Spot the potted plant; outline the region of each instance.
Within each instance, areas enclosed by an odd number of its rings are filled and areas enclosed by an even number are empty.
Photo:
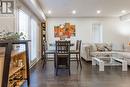
[[[26,37],[21,31],[21,33],[15,32],[8,32],[2,31],[4,32],[0,32],[0,40],[12,40],[10,41],[15,40],[25,40],[25,36]],[[20,45],[15,45],[14,44],[13,49],[17,49],[20,48]]]

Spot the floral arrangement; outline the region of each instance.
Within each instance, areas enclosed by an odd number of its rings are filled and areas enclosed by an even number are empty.
[[[0,32],[0,40],[25,40],[25,36],[26,37],[21,31],[21,33],[15,32],[8,32],[2,31],[4,32]]]
[[[71,25],[70,23],[65,23],[64,25],[54,26],[54,36],[56,37],[60,37],[60,39],[65,38],[63,39],[67,38],[70,38],[71,36],[75,36],[76,32],[75,31],[75,25]]]

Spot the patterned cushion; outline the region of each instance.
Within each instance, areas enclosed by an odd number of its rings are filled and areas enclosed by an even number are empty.
[[[90,49],[90,51],[95,52],[97,51],[97,48],[95,44],[91,44]]]
[[[105,46],[104,45],[106,44],[96,44],[97,50],[98,51],[105,51]]]
[[[90,56],[92,57],[96,57],[94,56],[99,57],[109,57],[111,54],[107,52],[102,52],[96,51],[98,52],[91,52]]]
[[[112,44],[110,44],[106,43],[108,44],[104,45],[106,50],[108,51],[112,51]]]

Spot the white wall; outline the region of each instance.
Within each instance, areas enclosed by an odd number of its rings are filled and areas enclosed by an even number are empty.
[[[83,43],[93,42],[91,40],[91,34],[92,24],[95,23],[101,23],[103,26],[103,42],[121,43],[123,42],[124,43],[128,43],[129,39],[127,34],[124,32],[127,32],[128,29],[123,32],[122,31],[126,28],[123,26],[126,26],[124,22],[120,21],[120,19],[118,18],[48,18],[47,21],[47,37],[48,43],[52,43],[53,42],[57,39],[59,38],[54,38],[54,26],[68,22],[72,24],[76,25],[76,37],[72,37],[71,40],[74,41],[78,39],[81,39]],[[130,29],[130,26],[128,26],[129,27]],[[130,35],[130,32],[129,34]]]
[[[15,17],[13,16],[6,16],[8,17],[1,16],[0,19],[0,32],[2,32],[4,30],[8,32],[12,32],[15,31]]]

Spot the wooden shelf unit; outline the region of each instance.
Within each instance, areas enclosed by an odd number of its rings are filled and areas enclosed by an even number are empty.
[[[46,22],[42,22],[41,25],[41,57],[43,60],[44,56],[44,41],[46,41]]]
[[[0,47],[5,47],[5,53],[4,51],[1,55],[0,53],[0,63],[1,63],[0,65],[2,65],[2,69],[1,72],[2,78],[0,80],[2,80],[0,84],[1,87],[21,87],[21,86],[25,81],[26,79],[27,83],[27,87],[30,87],[30,77],[29,62],[29,53],[28,48],[29,50],[28,43],[29,42],[31,41],[29,40],[0,40]],[[25,45],[25,50],[16,50],[14,52],[12,48],[14,44],[21,44]]]
[[[8,87],[20,87],[24,82],[27,77],[26,76],[26,55],[24,50],[15,50],[17,51],[12,51],[11,56],[11,61],[9,71],[8,83]],[[1,56],[0,54],[1,60],[3,56],[4,58],[4,54],[2,55]],[[5,62],[3,61],[5,60],[1,61],[1,62]]]

